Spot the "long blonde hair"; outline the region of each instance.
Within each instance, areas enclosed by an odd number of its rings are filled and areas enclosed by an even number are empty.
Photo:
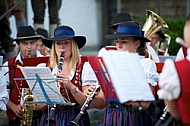
[[[77,62],[78,63],[82,62],[81,61],[80,53],[78,47],[78,46],[75,40],[72,38],[73,39],[69,39],[71,40],[71,44],[72,52],[71,57],[69,63],[70,70],[71,69],[76,69]],[[58,57],[55,50],[55,42],[53,42],[50,55],[50,67],[53,68],[57,65],[59,61],[58,62]]]

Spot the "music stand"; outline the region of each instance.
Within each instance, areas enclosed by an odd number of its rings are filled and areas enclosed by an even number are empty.
[[[107,71],[104,63],[102,59],[102,57],[92,56],[88,56],[88,60],[97,77],[99,82],[100,82],[102,90],[103,90],[105,97],[108,102],[119,102],[119,100],[114,89],[111,81]]]
[[[26,80],[29,86],[31,93],[33,93],[35,97],[36,101],[31,103],[37,103],[46,104],[48,107],[48,111],[49,111],[49,107],[50,105],[59,104],[66,104],[66,100],[64,99],[63,98],[59,91],[58,87],[57,86],[57,80],[61,80],[61,78],[54,78],[52,74],[51,73],[50,69],[47,67],[43,68],[37,67],[22,67],[21,70],[25,78],[16,78],[13,80]],[[48,73],[43,71],[42,69],[44,69],[48,70],[49,74]],[[43,76],[43,74],[48,75],[47,77]],[[35,69],[34,71],[30,71],[31,69]],[[49,117],[49,112],[48,113],[48,119]],[[73,104],[70,105],[74,105],[74,102]],[[49,120],[48,123],[49,125]],[[52,77],[49,77],[50,76]],[[16,84],[17,86],[17,83]],[[17,87],[18,89],[18,86]]]

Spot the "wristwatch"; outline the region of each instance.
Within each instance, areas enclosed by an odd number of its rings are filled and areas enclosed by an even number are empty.
[[[76,94],[79,90],[77,86],[74,91],[70,92],[73,94]]]

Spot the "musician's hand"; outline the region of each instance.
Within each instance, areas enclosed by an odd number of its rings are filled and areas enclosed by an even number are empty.
[[[15,114],[16,116],[21,117],[23,114],[23,110],[22,112],[23,106],[21,105],[14,105],[14,108],[13,106],[12,110]]]
[[[67,89],[68,89],[72,88],[70,87],[73,86],[73,85],[69,79],[68,75],[66,75],[62,73],[58,74],[55,75],[59,78],[61,78],[63,79],[58,81],[64,83]]]
[[[87,97],[92,94],[92,93],[95,88],[95,86],[91,86],[93,85],[90,86],[86,89],[83,91],[84,95]]]

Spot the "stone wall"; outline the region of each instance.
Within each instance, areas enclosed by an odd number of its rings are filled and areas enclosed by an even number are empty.
[[[130,12],[132,14],[145,14],[145,10],[148,9],[153,11],[159,14],[160,15],[168,18],[181,16],[182,15],[186,15],[187,3],[188,0],[122,0],[122,11],[125,12]]]

